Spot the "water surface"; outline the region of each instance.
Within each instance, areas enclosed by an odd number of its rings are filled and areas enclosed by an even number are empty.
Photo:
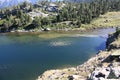
[[[55,38],[43,39],[36,35],[24,35],[20,36],[12,35],[6,36],[8,35],[0,35],[0,80],[34,80],[41,74],[45,71],[50,69],[54,69],[67,67],[76,66],[86,61],[93,56],[95,56],[98,51],[98,50],[105,49],[105,43],[106,39],[102,37],[98,36],[90,36],[84,37],[86,36],[80,36],[74,37],[75,33],[74,35],[68,36],[59,37]]]

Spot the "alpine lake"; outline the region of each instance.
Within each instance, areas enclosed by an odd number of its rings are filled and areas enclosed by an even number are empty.
[[[94,31],[89,32],[87,33],[71,32],[66,33],[62,32],[47,32],[36,34],[31,34],[25,33],[27,34],[19,33],[1,33],[0,36],[0,80],[36,80],[39,75],[40,75],[47,70],[55,69],[59,69],[71,67],[75,67],[83,63],[89,59],[97,54],[99,50],[104,50],[106,47],[106,41],[108,33],[114,32],[116,30],[112,28],[113,29],[101,29]]]

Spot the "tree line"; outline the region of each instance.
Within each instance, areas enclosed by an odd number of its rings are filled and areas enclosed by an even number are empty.
[[[64,7],[56,12],[57,15],[55,16],[41,17],[38,16],[36,17],[32,20],[30,16],[26,13],[33,11],[32,10],[36,8],[36,6],[29,3],[25,2],[19,5],[15,6],[11,8],[0,9],[0,16],[1,20],[0,21],[4,23],[1,23],[0,26],[1,31],[9,31],[15,29],[23,28],[24,29],[33,29],[38,27],[43,28],[47,27],[45,26],[54,27],[60,27],[55,25],[59,24],[58,23],[66,21],[71,21],[70,25],[75,25],[75,27],[81,27],[81,24],[90,24],[90,23],[94,18],[98,18],[101,14],[105,14],[106,12],[113,11],[120,11],[120,0],[94,0],[90,2],[79,2],[81,3],[73,2],[75,3],[66,1],[60,2],[56,2],[56,4],[59,4],[64,3],[65,5]],[[45,5],[47,2],[47,4],[50,2],[39,1],[39,4]],[[66,27],[70,27],[72,26],[68,26]]]

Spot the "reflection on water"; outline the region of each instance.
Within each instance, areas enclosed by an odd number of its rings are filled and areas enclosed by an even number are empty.
[[[72,37],[99,37],[99,35],[94,35],[96,34],[92,35],[94,34],[87,35],[89,34],[76,34],[74,35],[69,36]]]
[[[71,45],[71,43],[67,41],[52,41],[51,43],[50,41],[50,46],[67,46]]]

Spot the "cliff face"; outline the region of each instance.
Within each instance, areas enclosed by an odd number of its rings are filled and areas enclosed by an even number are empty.
[[[37,80],[101,80],[105,79],[103,80],[110,79],[120,79],[120,62],[115,60],[113,60],[111,59],[111,55],[114,53],[119,53],[120,51],[119,46],[120,48],[120,37],[118,33],[116,33],[109,35],[109,39],[108,37],[106,44],[107,44],[107,47],[109,51],[100,51],[99,54],[94,57],[90,59],[86,62],[85,63],[74,68],[70,68],[59,70],[51,70],[47,71],[40,76],[39,76]]]
[[[115,49],[120,49],[120,35],[118,30],[117,32],[113,34],[109,34],[109,36],[107,40],[106,45],[108,50]]]

